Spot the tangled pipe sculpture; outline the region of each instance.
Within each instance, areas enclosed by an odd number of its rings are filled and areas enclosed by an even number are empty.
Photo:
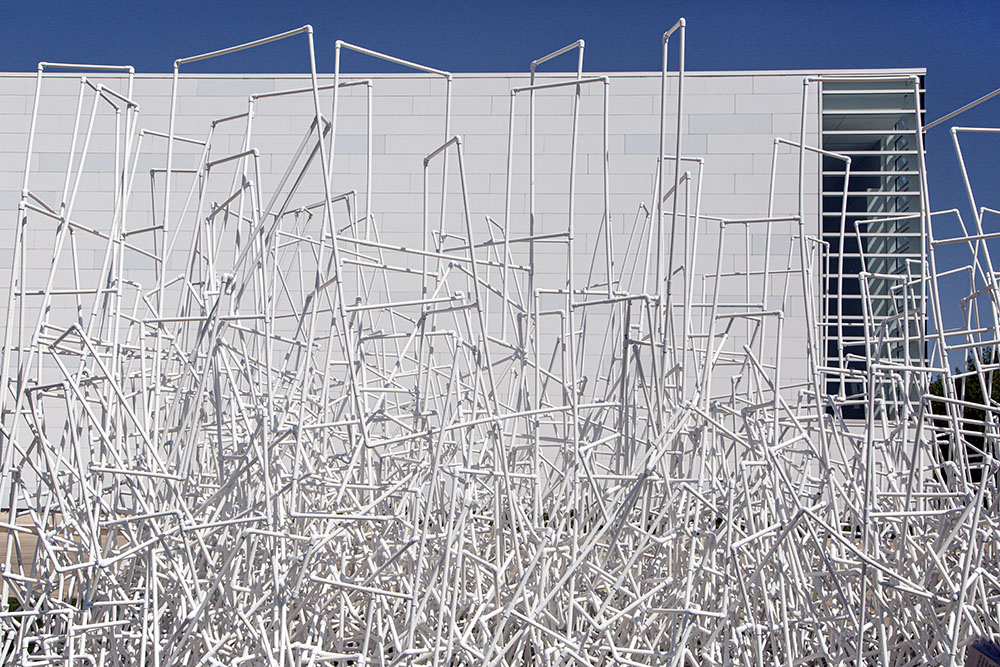
[[[443,141],[423,159],[424,208],[409,217],[424,242],[405,248],[380,229],[373,198],[370,124],[364,181],[335,173],[338,108],[348,94],[370,94],[373,82],[340,77],[340,54],[345,49],[416,69],[451,91],[452,75],[338,41],[333,82],[319,85],[311,27],[176,62],[168,132],[143,130],[130,67],[40,65],[18,218],[0,377],[4,542],[0,652],[6,664],[39,665],[682,665],[959,664],[971,642],[1000,633],[997,404],[993,399],[1000,296],[983,219],[996,212],[974,205],[975,229],[936,241],[920,153],[922,263],[894,276],[895,312],[877,315],[867,292],[870,339],[849,369],[823,365],[815,293],[822,252],[803,213],[804,166],[819,148],[791,141],[799,162],[799,210],[724,220],[700,212],[703,161],[683,153],[684,20],[663,35],[664,80],[653,209],[641,205],[628,247],[613,249],[605,150],[603,211],[574,210],[576,145],[567,172],[569,209],[558,232],[536,231],[532,174],[525,191],[510,177],[514,140],[509,141],[504,217],[498,222],[474,218],[462,138],[449,135],[450,106],[442,111]],[[197,139],[182,135],[178,98],[182,66],[294,36],[308,40],[312,82],[304,88],[249,96],[247,113],[216,119]],[[114,77],[120,88],[83,77],[61,198],[49,200],[30,186],[39,106],[52,71],[69,68]],[[572,137],[577,136],[581,90],[609,94],[609,78],[584,76],[582,41],[531,63],[531,83],[511,91],[511,117],[549,91],[572,96]],[[311,116],[281,180],[263,183],[252,123],[257,105],[280,95],[297,101]],[[790,256],[765,255],[740,307],[720,296],[725,240],[738,240],[750,224],[793,239]],[[107,203],[102,225],[86,225],[75,209],[89,153],[113,140],[115,164],[98,186]],[[807,383],[789,382],[782,369],[783,326],[790,308],[808,318]],[[45,284],[27,283],[26,249],[39,228],[55,235]],[[941,283],[959,270],[970,280],[964,328],[945,330],[943,313],[957,302]],[[147,154],[165,155],[165,166],[152,171],[150,212],[137,212],[136,164]],[[576,222],[585,213],[603,225],[587,272],[580,267]],[[565,252],[560,285],[543,284],[535,251],[544,242]],[[577,74],[536,84],[535,67],[562,54],[578,55]],[[967,246],[971,260],[957,270],[936,267],[941,246]],[[86,237],[100,244],[99,273],[82,271],[78,249]],[[667,46],[680,40],[680,71],[669,75],[678,107],[667,103]],[[694,270],[698,238],[719,248],[714,268]],[[864,388],[857,396],[827,393],[829,379],[849,377]],[[221,129],[235,126],[243,143],[212,148]],[[113,117],[114,135],[94,134],[95,117]],[[842,409],[860,398],[866,418],[847,420]],[[177,167],[181,150],[196,151],[193,166]],[[527,196],[527,214],[512,209],[511,195]],[[956,353],[971,364],[959,373],[948,369]],[[861,284],[886,277],[862,271]]]

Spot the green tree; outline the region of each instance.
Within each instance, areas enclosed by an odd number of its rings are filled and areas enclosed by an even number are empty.
[[[929,393],[934,396],[946,397],[945,382],[954,382],[955,398],[971,404],[959,407],[952,405],[952,409],[961,409],[959,426],[969,466],[970,480],[976,484],[982,477],[983,454],[986,444],[985,434],[987,415],[986,405],[1000,406],[1000,354],[995,348],[983,351],[977,368],[976,358],[972,355],[967,358],[965,374],[957,368],[951,376],[939,376],[930,384]],[[943,460],[959,461],[958,452],[954,445],[950,419],[939,418],[934,420],[935,425],[945,432],[939,435],[938,446]],[[932,414],[943,417],[948,415],[949,405],[943,401],[932,400],[930,405]],[[988,389],[989,399],[987,403],[985,389]]]

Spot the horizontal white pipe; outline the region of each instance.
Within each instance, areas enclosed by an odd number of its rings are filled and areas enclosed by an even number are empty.
[[[311,25],[307,25],[302,27],[250,42],[214,51],[192,56],[181,58],[174,61],[175,68],[182,65],[230,54],[277,41],[296,35],[306,33],[311,33],[313,29]]]
[[[254,94],[249,97],[256,100],[290,95],[309,93],[313,92],[313,87],[306,88],[292,89]],[[317,91],[323,91],[335,88],[345,88],[363,85],[372,86],[374,82],[370,79],[361,79],[332,84],[323,85],[316,88]]]
[[[83,64],[43,62],[38,63],[39,69],[68,69],[81,70],[104,71],[116,71],[121,72],[134,73],[134,67],[129,65],[101,65]]]
[[[547,55],[537,59],[531,62],[530,69],[533,74],[537,66],[555,58],[576,48],[584,48],[585,44],[584,39],[580,39]]]
[[[412,68],[416,70],[441,76],[451,78],[452,74],[446,71],[433,68],[382,53],[352,44],[338,39],[335,43],[335,48],[341,47],[366,55],[392,63]]]
[[[580,79],[574,79],[512,88],[511,90],[512,94],[528,91],[534,91],[555,88],[579,85],[601,82],[609,82],[609,77],[605,76],[592,77]]]
[[[991,92],[930,123],[926,124],[923,128],[924,132],[959,115],[972,108],[995,97],[1000,94],[1000,88]]]
[[[662,37],[662,41],[665,43],[673,33],[677,30],[686,26],[686,19],[681,16],[674,25],[665,32]]]

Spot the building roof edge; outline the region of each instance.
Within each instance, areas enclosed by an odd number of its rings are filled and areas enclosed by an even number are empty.
[[[797,76],[851,76],[926,75],[926,67],[910,68],[871,68],[772,70],[717,70],[705,71],[689,70],[685,74],[692,77]],[[181,73],[182,78],[227,78],[231,79],[308,78],[308,73]],[[454,78],[508,78],[529,76],[529,72],[453,72]],[[589,76],[606,76],[614,78],[629,77],[660,77],[660,71],[584,71]],[[403,78],[426,77],[437,78],[437,75],[418,73],[351,73],[341,75],[350,78]],[[36,77],[37,71],[24,72],[0,72],[0,77]],[[135,73],[136,78],[169,78],[172,74],[166,72],[154,73]],[[546,72],[537,74],[537,78],[563,77],[574,74],[569,72]],[[88,70],[77,72],[49,72],[48,76],[78,77]],[[89,76],[125,76],[123,73],[90,73]],[[318,75],[325,78],[332,76],[331,72],[322,72]],[[667,72],[671,76],[677,76],[677,70]]]

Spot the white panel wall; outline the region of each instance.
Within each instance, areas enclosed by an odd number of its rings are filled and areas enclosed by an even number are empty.
[[[773,138],[799,139],[804,73],[691,73],[685,82],[684,154],[706,158],[701,213],[726,217],[761,217],[767,213]],[[444,84],[442,79],[426,76],[375,75],[374,88],[372,209],[385,242],[419,247],[423,157],[443,141]],[[640,202],[652,208],[660,105],[658,73],[620,73],[610,75],[610,200],[618,269],[627,263],[641,273],[641,264],[624,256]],[[464,136],[469,193],[478,242],[489,238],[485,215],[503,224],[508,118],[511,87],[528,84],[526,75],[455,75],[451,133]],[[573,87],[539,93],[536,99],[536,233],[565,231],[567,218]],[[585,286],[594,248],[604,253],[600,228],[603,207],[602,84],[582,89],[576,172],[576,245],[577,287]],[[38,132],[31,161],[30,190],[55,209],[60,204],[80,85],[78,75],[46,75],[40,100]],[[0,209],[7,210],[0,239],[0,274],[7,283],[35,83],[34,74],[0,74]],[[214,119],[247,111],[248,95],[309,85],[306,76],[190,75],[180,80],[177,134],[204,140]],[[313,118],[309,95],[260,100],[254,121],[252,145],[261,152],[262,190],[266,201]],[[103,106],[95,121],[93,138],[72,217],[78,222],[107,230],[114,179],[114,116]],[[344,91],[338,120],[334,191],[357,190],[364,201],[366,91],[359,87]],[[527,97],[519,94],[513,126],[515,133],[511,234],[527,235]],[[146,136],[128,212],[130,230],[161,222],[153,219],[149,169],[165,167],[165,140]],[[133,97],[140,103],[140,127],[167,132],[171,82],[168,75],[137,75]],[[765,243],[762,226],[731,228],[723,253],[725,271],[760,270]],[[804,370],[805,334],[800,283],[797,278],[789,282],[784,347],[791,377]],[[41,288],[48,273],[55,225],[33,219],[27,236],[28,288]],[[797,152],[787,147],[779,152],[773,213],[787,216],[798,211]],[[540,245],[536,261],[542,287],[562,287],[565,245]],[[241,149],[246,125],[240,121],[219,125],[211,141],[212,160]],[[84,279],[93,279],[104,255],[104,242],[79,235],[76,265]],[[804,196],[807,234],[818,233],[818,162],[808,159]],[[717,223],[703,221],[695,270],[700,274],[713,272],[718,244]],[[772,268],[784,269],[795,228],[777,225],[772,247]],[[451,157],[447,229],[458,233],[460,228],[457,164]],[[723,302],[746,301],[746,280],[731,276],[719,286]],[[222,170],[210,180],[211,200],[222,201],[231,189],[233,172]],[[668,151],[674,146],[676,77],[669,81],[667,104]],[[198,147],[178,145],[174,166],[188,169],[197,165]],[[77,310],[73,299],[56,299],[51,319],[72,321]],[[322,198],[319,179],[305,181],[297,206]],[[174,213],[181,209],[192,177],[183,174],[175,179]],[[809,97],[808,143],[818,144],[816,97]],[[397,297],[420,293],[411,279],[393,285]],[[91,80],[124,92],[124,79],[105,75]],[[167,272],[181,272],[185,253],[174,253]],[[779,306],[783,280],[773,283],[771,307]],[[593,262],[597,275],[591,282],[603,282],[604,254]],[[706,301],[698,292],[712,283],[698,280],[695,302]],[[514,261],[528,262],[526,250],[517,247]],[[325,91],[322,104],[329,114],[331,94]],[[88,96],[82,117],[85,128],[91,102]],[[439,172],[430,181],[436,192],[441,184]],[[739,330],[737,326],[731,348],[738,351]],[[59,275],[60,283],[70,285],[69,275]],[[154,205],[162,211],[162,189]],[[134,266],[137,276],[150,267]]]

